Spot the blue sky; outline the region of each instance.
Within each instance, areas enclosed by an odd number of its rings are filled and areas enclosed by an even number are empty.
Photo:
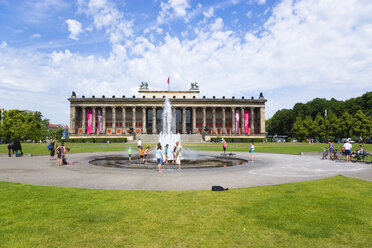
[[[172,88],[187,89],[191,82],[199,82],[201,95],[221,97],[241,96],[257,98],[262,91],[267,99],[267,117],[271,117],[280,108],[290,108],[297,102],[305,102],[316,97],[347,99],[371,91],[372,63],[372,2],[348,0],[343,1],[241,0],[204,1],[182,0],[129,0],[125,1],[95,0],[64,1],[60,0],[20,1],[0,0],[0,107],[39,110],[54,123],[69,124],[69,104],[67,100],[73,90],[79,95],[132,95],[137,93],[139,83],[146,80],[151,88],[166,88],[166,80],[170,75]]]

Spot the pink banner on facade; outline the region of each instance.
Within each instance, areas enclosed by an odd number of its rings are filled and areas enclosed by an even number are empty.
[[[90,133],[92,133],[92,110],[88,110],[87,113],[87,131],[88,135]]]
[[[103,125],[102,120],[102,114],[101,110],[98,110],[98,133],[101,134],[102,132],[102,123]]]
[[[249,115],[248,110],[245,110],[244,113],[244,133],[247,133],[245,134],[249,133]]]
[[[238,133],[239,133],[240,125],[240,110],[236,110],[235,117],[236,124],[235,127],[235,132]]]

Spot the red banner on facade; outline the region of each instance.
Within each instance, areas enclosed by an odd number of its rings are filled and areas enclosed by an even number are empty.
[[[88,135],[90,133],[92,133],[92,110],[88,110],[87,113],[87,131]]]
[[[245,110],[244,113],[244,133],[247,133],[245,134],[249,133],[249,117],[248,110]]]

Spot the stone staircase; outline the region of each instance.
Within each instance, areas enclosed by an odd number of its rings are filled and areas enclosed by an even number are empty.
[[[182,134],[181,137],[181,142],[184,143],[200,143],[204,142],[201,134]],[[135,142],[136,141],[140,138],[143,143],[156,143],[158,140],[159,135],[157,134],[138,134],[137,133]]]

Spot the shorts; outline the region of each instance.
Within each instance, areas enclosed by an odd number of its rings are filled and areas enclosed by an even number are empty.
[[[334,149],[332,147],[330,150],[330,153],[333,153],[334,151]]]
[[[158,164],[162,164],[163,160],[162,162],[162,158],[158,158],[157,160]]]
[[[178,156],[176,159],[176,163],[179,164],[181,163],[181,158]]]
[[[223,151],[226,151],[226,147],[223,147]]]
[[[140,155],[140,158],[144,158],[144,155]]]
[[[62,154],[57,154],[57,158],[60,159],[62,158]]]
[[[253,153],[254,153],[254,150],[251,150],[248,152]]]
[[[145,154],[144,157],[147,158],[148,154]]]
[[[127,155],[130,157],[131,157],[131,154]]]
[[[142,146],[138,146],[138,149],[142,148],[140,147]]]
[[[351,154],[351,150],[345,150],[345,155],[350,155]]]

